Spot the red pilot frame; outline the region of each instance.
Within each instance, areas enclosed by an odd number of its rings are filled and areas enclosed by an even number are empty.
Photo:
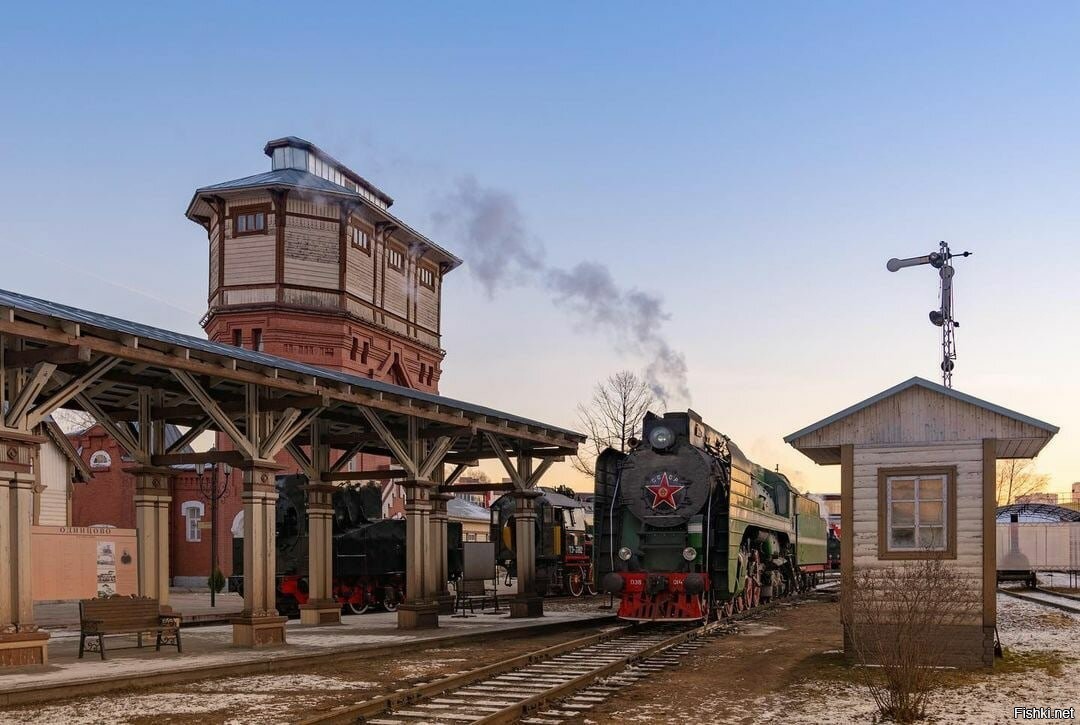
[[[676,573],[615,572],[623,581],[618,617],[622,619],[643,621],[666,620],[680,620],[691,621],[705,619],[708,610],[704,592],[709,590],[709,578],[706,574],[684,572]],[[701,581],[700,593],[687,593],[686,581],[689,576],[699,577]]]

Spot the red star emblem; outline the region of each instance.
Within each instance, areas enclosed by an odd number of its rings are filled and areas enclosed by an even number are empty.
[[[681,485],[674,485],[670,483],[666,472],[662,473],[659,482],[645,487],[646,490],[653,495],[653,501],[650,507],[655,510],[660,504],[667,504],[673,510],[677,508],[674,495],[686,487]]]

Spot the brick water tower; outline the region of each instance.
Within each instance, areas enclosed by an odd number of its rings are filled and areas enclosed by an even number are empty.
[[[197,189],[185,215],[205,228],[209,239],[208,311],[202,323],[210,339],[430,392],[437,392],[444,352],[440,344],[442,277],[462,261],[390,213],[392,198],[308,141],[293,136],[267,142],[263,152],[272,159],[270,171]]]

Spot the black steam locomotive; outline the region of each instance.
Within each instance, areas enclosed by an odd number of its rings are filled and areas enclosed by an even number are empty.
[[[381,488],[374,483],[363,486],[342,487],[333,494],[333,596],[349,612],[360,615],[376,605],[393,612],[405,598],[406,522],[402,519],[381,518]],[[276,477],[278,495],[276,510],[276,607],[280,613],[292,616],[298,615],[300,605],[308,602],[308,539],[306,498],[303,488],[308,481],[302,474]],[[448,578],[454,579],[460,576],[462,569],[462,531],[460,523],[448,522]],[[242,590],[243,539],[237,536],[233,540],[233,572],[229,583],[237,592]]]
[[[595,508],[596,561],[603,591],[622,597],[618,616],[632,620],[694,620],[733,613],[807,586],[827,567],[827,525],[818,502],[799,494],[784,475],[751,463],[731,440],[704,424],[694,411],[657,416],[647,412],[643,422],[644,441],[635,443],[628,455],[609,448],[597,460]]]

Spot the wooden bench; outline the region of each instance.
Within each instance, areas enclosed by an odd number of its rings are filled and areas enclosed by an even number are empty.
[[[478,603],[482,612],[489,606],[494,606],[494,614],[500,613],[497,585],[492,579],[462,579],[456,581],[456,593],[455,610],[460,610],[460,614],[454,615],[456,617],[468,617],[475,613],[475,608]],[[471,613],[467,615],[466,608]]]
[[[80,600],[80,630],[79,659],[83,657],[84,651],[98,649],[102,660],[106,659],[104,636],[137,634],[138,646],[142,647],[144,633],[156,633],[156,651],[160,651],[161,645],[175,645],[178,652],[182,652],[180,630],[180,614],[160,614],[158,599],[133,596],[113,596],[111,597]]]

